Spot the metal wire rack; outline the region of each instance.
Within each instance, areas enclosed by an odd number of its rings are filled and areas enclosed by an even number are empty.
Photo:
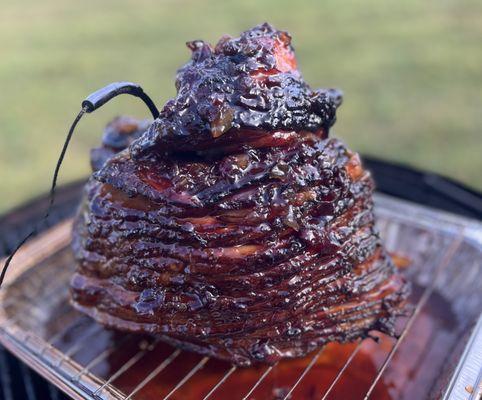
[[[159,339],[109,331],[72,309],[68,302],[68,284],[74,265],[69,248],[70,228],[69,221],[57,225],[30,244],[19,254],[8,278],[6,290],[0,292],[0,342],[38,372],[74,398],[101,399],[285,399],[317,398],[321,399],[350,397],[363,399],[418,398],[444,392],[473,325],[482,309],[480,294],[482,283],[476,279],[481,270],[482,242],[482,224],[378,195],[376,200],[380,231],[389,250],[397,257],[410,260],[405,272],[414,285],[413,307],[409,315],[398,322],[397,339],[376,333],[372,334],[379,344],[369,339],[345,345],[331,344],[300,360],[287,360],[271,366],[261,366],[245,369],[168,346]],[[442,358],[434,352],[434,346],[448,346]],[[426,371],[427,362],[431,364],[431,371]]]

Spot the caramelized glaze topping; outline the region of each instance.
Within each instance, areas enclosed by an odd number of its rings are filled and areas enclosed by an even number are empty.
[[[226,145],[233,141],[250,144],[253,148],[252,137],[272,134],[277,131],[284,132],[312,132],[326,139],[330,127],[334,124],[336,109],[341,103],[341,92],[331,89],[312,90],[305,82],[298,69],[289,34],[275,30],[270,24],[263,24],[243,33],[237,38],[223,37],[214,48],[207,43],[200,40],[189,42],[188,46],[192,51],[191,60],[178,71],[176,79],[177,96],[165,105],[159,118],[155,120],[147,133],[131,147],[131,151],[134,158],[152,155],[152,152],[187,152],[219,148],[226,152]]]

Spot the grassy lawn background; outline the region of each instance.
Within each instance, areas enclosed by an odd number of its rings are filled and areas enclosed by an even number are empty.
[[[21,201],[47,190],[55,163],[68,127],[80,107],[80,102],[88,93],[112,81],[129,80],[140,83],[160,107],[174,92],[174,71],[190,57],[184,42],[199,38],[214,42],[225,32],[234,35],[260,22],[269,21],[277,27],[291,32],[303,75],[312,86],[339,87],[345,92],[345,100],[332,133],[342,138],[355,150],[434,171],[456,178],[480,190],[482,184],[482,2],[473,0],[337,1],[333,0],[293,1],[272,0],[214,1],[95,0],[71,1],[49,0],[3,0],[0,15],[0,178],[3,194],[0,198],[0,212]],[[60,180],[65,182],[88,174],[88,150],[98,143],[104,124],[115,115],[125,113],[145,118],[149,112],[137,100],[122,96],[81,121],[68,153]]]

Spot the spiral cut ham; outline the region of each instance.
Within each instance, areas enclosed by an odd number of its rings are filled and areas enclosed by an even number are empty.
[[[177,346],[244,366],[259,362],[272,364],[284,357],[299,357],[331,341],[344,342],[366,337],[371,329],[393,334],[394,318],[402,312],[409,289],[384,250],[374,224],[372,195],[374,185],[370,174],[363,169],[359,157],[337,139],[327,137],[342,96],[333,89],[311,90],[298,71],[289,35],[264,24],[243,33],[239,38],[223,37],[214,48],[199,40],[187,44],[193,52],[191,61],[177,72],[177,96],[166,104],[159,117],[150,124],[120,117],[108,126],[102,146],[91,153],[94,172],[85,189],[85,196],[74,225],[73,249],[79,266],[70,284],[74,306],[107,326],[127,331],[154,334]]]

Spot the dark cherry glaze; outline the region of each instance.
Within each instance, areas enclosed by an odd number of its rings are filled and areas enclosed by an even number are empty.
[[[192,60],[177,73],[178,96],[167,103],[160,115],[139,138],[139,124],[124,141],[126,148],[107,160],[97,158],[95,172],[85,188],[85,198],[74,226],[73,247],[79,265],[71,284],[73,305],[106,325],[123,330],[156,334],[175,345],[242,365],[258,362],[273,363],[284,357],[299,357],[326,343],[351,341],[375,329],[391,334],[395,317],[401,313],[409,290],[382,247],[374,225],[372,205],[373,180],[362,167],[358,155],[348,150],[338,139],[328,138],[328,130],[335,120],[335,111],[341,100],[337,90],[311,90],[297,70],[289,35],[264,24],[242,34],[238,39],[223,37],[214,49],[200,40],[187,44],[193,51]],[[113,138],[126,127],[132,120],[118,120],[107,128]],[[111,148],[105,139],[103,148]]]
[[[208,44],[200,40],[187,43],[192,52],[192,60],[178,71],[176,79],[177,96],[167,103],[146,134],[131,147],[131,153],[134,158],[150,157],[153,151],[160,152],[210,150],[214,148],[219,152],[226,146],[241,145],[246,142],[254,148],[262,133],[271,134],[275,131],[288,133],[303,131],[315,132],[326,139],[330,127],[334,124],[336,108],[341,104],[341,93],[333,89],[322,89],[314,91],[305,83],[298,69],[289,34],[276,30],[268,24],[263,24],[243,33],[239,38],[222,37],[214,49]]]

